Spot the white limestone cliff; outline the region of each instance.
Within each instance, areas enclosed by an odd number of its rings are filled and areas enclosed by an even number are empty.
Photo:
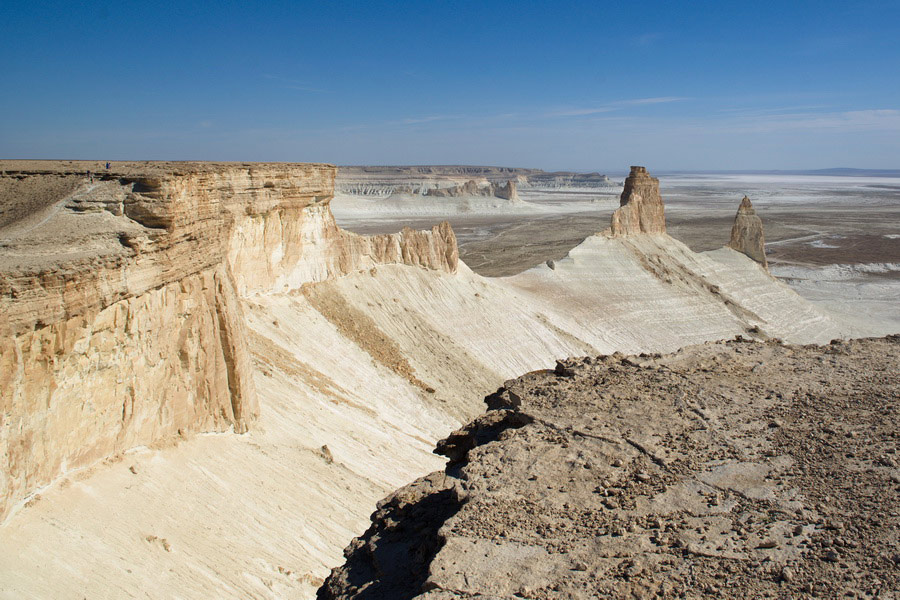
[[[127,597],[151,588],[162,597],[311,597],[329,568],[341,562],[341,549],[364,529],[374,502],[391,490],[440,466],[432,444],[482,410],[482,398],[505,380],[553,364],[557,358],[614,351],[650,352],[739,335],[821,343],[854,332],[803,300],[745,256],[728,248],[698,255],[664,234],[664,221],[647,221],[640,212],[619,221],[627,230],[591,236],[561,260],[503,280],[479,277],[458,260],[455,236],[447,223],[428,231],[366,237],[340,230],[330,213],[334,168],[326,165],[189,165],[174,163],[126,168],[63,202],[55,218],[2,247],[13,259],[0,274],[0,418],[4,511],[28,502],[0,531],[0,547],[16,549],[0,555],[0,592],[15,596],[102,595],[112,588]],[[652,200],[653,178],[639,173],[643,198]],[[196,435],[233,429],[246,435]]]

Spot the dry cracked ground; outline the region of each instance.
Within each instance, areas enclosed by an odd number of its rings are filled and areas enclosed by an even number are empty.
[[[347,564],[334,570],[319,592],[319,598],[401,599],[514,598],[900,598],[900,406],[900,336],[837,343],[822,347],[736,340],[692,347],[673,354],[567,359],[554,370],[534,372],[514,380],[486,399],[489,411],[439,444],[437,451],[451,458],[447,469],[413,482],[379,503],[370,529],[346,549]]]

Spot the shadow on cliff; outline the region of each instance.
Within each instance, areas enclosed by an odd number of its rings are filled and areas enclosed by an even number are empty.
[[[438,532],[442,525],[459,510],[464,502],[453,487],[432,491],[441,479],[448,479],[441,473],[435,473],[404,488],[390,498],[373,516],[373,525],[362,537],[354,540],[345,551],[346,562],[344,566],[335,570],[318,591],[317,598],[321,600],[352,597],[361,600],[389,599],[406,600],[421,594],[429,573],[429,565],[445,542]],[[410,503],[409,493],[420,496]]]
[[[441,527],[460,510],[467,500],[462,482],[467,478],[462,471],[472,449],[499,440],[504,431],[520,428],[533,422],[533,417],[517,411],[522,399],[511,390],[502,388],[485,398],[489,411],[438,443],[435,453],[447,456],[449,461],[445,472],[435,472],[400,489],[380,503],[371,518],[373,525],[361,536],[353,540],[344,552],[346,563],[341,567],[334,569],[316,594],[319,600],[353,599],[360,600],[409,600],[427,591],[430,565],[446,542],[440,531]]]

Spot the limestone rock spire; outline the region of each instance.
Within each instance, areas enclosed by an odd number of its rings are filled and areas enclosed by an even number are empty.
[[[620,208],[614,212],[611,221],[611,231],[614,236],[623,236],[639,234],[666,234],[666,227],[663,203],[659,191],[659,182],[657,178],[651,177],[644,166],[632,166],[630,173],[624,183],[624,188],[620,198]]]
[[[744,196],[737,212],[731,233],[731,238],[728,246],[746,255],[767,269],[767,261],[765,253],[765,242],[762,222],[754,209],[749,197]]]

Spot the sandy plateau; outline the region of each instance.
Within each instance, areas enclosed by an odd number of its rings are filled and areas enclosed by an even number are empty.
[[[616,590],[657,591],[660,573],[678,572],[663,595],[724,585],[713,581],[727,553],[743,553],[731,574],[749,592],[761,561],[805,595],[804,578],[820,572],[798,549],[814,547],[827,560],[881,583],[855,587],[862,593],[890,591],[896,520],[896,466],[887,424],[896,412],[897,340],[828,344],[833,340],[897,332],[896,190],[890,182],[844,194],[828,182],[804,187],[786,204],[770,180],[707,194],[702,180],[672,179],[672,201],[663,206],[659,181],[638,167],[625,178],[480,167],[354,168],[340,174],[331,164],[114,162],[108,170],[91,161],[0,161],[0,548],[0,598],[313,598],[354,537],[365,532],[376,502],[415,479],[439,472],[380,506],[371,534],[389,518],[430,539],[383,551],[365,537],[349,546],[348,565],[319,593],[343,597],[463,597],[471,592],[504,597],[589,597],[582,583],[633,578]],[[578,465],[571,501],[565,483],[540,496],[554,512],[540,531],[520,517],[531,497],[487,519],[471,518],[450,534],[450,512],[495,505],[517,494],[518,467],[501,472],[504,440],[532,436],[557,477]],[[836,447],[860,455],[846,465],[826,453],[808,458],[797,445],[804,435],[820,436],[811,399],[825,397],[832,378],[840,378],[841,397],[824,408]],[[744,193],[765,225],[769,270],[759,260],[755,221],[744,221],[737,236],[728,237]],[[837,466],[866,473],[860,489],[886,495],[870,506],[837,487]],[[439,517],[417,530],[405,507],[434,492]],[[352,572],[359,552],[390,553],[392,566]],[[396,565],[416,569],[398,593],[379,580]],[[505,573],[486,573],[473,550],[500,553]],[[531,372],[519,393],[507,382],[503,405],[483,404],[504,382]],[[750,546],[764,535],[797,540],[768,554]],[[454,552],[442,575],[424,573],[442,545]],[[472,465],[479,454],[479,486],[447,482]],[[595,544],[609,554],[599,563],[569,564]],[[853,522],[873,506],[889,512],[881,524]],[[528,583],[515,570],[541,563],[544,579]],[[807,208],[817,185],[833,190],[833,198]],[[523,426],[519,432],[481,440],[478,431]],[[473,421],[441,446],[453,465],[431,452],[438,441]],[[564,392],[585,405],[574,423]],[[874,534],[871,557],[859,549],[870,529]],[[656,493],[672,501],[666,511],[653,504]],[[588,541],[579,547],[561,532],[575,532]],[[785,484],[753,483],[774,473]],[[844,428],[861,437],[847,447]],[[739,336],[747,342],[708,345]],[[825,345],[789,348],[779,342]]]

